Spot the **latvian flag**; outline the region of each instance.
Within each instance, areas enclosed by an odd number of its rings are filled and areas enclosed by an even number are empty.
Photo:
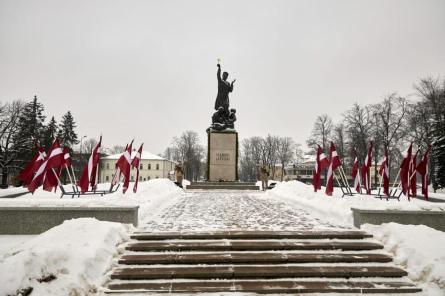
[[[330,151],[329,149],[330,162],[327,175],[326,185],[326,189],[325,193],[329,196],[332,196],[333,190],[333,186],[334,182],[333,180],[334,176],[334,172],[341,164],[341,162],[336,150],[336,148],[333,142],[331,142]]]
[[[125,193],[129,187],[131,163],[131,159],[132,143],[130,143],[127,148],[118,160],[116,164],[117,167],[123,175],[125,179],[124,181],[123,188],[123,193]]]
[[[84,169],[82,174],[78,182],[78,184],[80,188],[81,193],[85,193],[88,189],[88,188],[90,184],[93,190],[97,189],[96,188],[97,182],[97,167],[99,163],[100,157],[100,151],[102,136],[101,136],[99,141],[94,148],[91,154],[88,162]]]
[[[360,175],[358,158],[357,154],[356,149],[354,149],[354,153],[355,157],[352,169],[352,178],[354,182],[354,187],[357,193],[361,193],[361,184]]]
[[[329,161],[326,156],[323,152],[322,148],[318,145],[317,146],[317,154],[314,172],[313,175],[313,183],[315,193],[316,191],[321,189],[321,174],[323,170],[329,166]]]
[[[137,170],[135,183],[133,188],[133,192],[136,193],[137,191],[138,184],[139,180],[139,167],[142,153],[143,145],[142,143],[141,145],[132,161],[131,166]]]
[[[367,155],[363,164],[362,169],[362,175],[365,189],[367,194],[371,194],[371,187],[370,172],[370,168],[372,164],[372,151],[373,143],[372,141],[369,143]]]
[[[389,176],[388,157],[388,151],[389,150],[385,149],[385,155],[382,161],[380,166],[379,173],[382,177],[383,181],[383,191],[388,197],[389,195]]]

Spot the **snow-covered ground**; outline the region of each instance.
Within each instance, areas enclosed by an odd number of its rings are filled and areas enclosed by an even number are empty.
[[[296,181],[278,183],[275,189],[265,192],[185,192],[166,179],[159,179],[140,183],[138,193],[134,194],[129,190],[125,195],[120,191],[103,197],[93,196],[60,199],[60,195],[39,190],[35,194],[13,199],[0,198],[0,205],[19,206],[81,206],[140,205],[140,227],[154,231],[251,229],[264,230],[329,229],[353,227],[351,207],[376,209],[423,210],[445,211],[445,205],[414,199],[409,202],[403,196],[399,202],[395,199],[385,201],[367,195],[342,198],[337,188],[333,197],[326,196],[323,190],[314,194],[312,187]],[[105,275],[112,265],[112,258],[118,254],[117,245],[128,239],[129,226],[87,218],[68,221],[38,236],[18,237],[0,236],[0,243],[9,240],[8,245],[0,249],[0,296],[11,294],[31,286],[35,289],[31,295],[93,295],[106,279]],[[423,295],[444,295],[445,287],[445,233],[423,226],[402,225],[391,223],[379,226],[365,225],[364,229],[370,232],[385,245],[387,251],[394,254],[396,263],[406,268],[412,279],[424,289]],[[100,185],[107,189],[109,184]]]
[[[402,225],[394,223],[379,225],[374,225],[366,224],[361,228],[373,234],[375,238],[382,242],[386,250],[394,256],[394,262],[402,266],[409,272],[408,277],[418,284],[424,291],[424,295],[433,296],[440,296],[445,295],[445,233],[422,225]]]
[[[351,208],[369,209],[408,210],[424,210],[445,211],[445,203],[434,203],[415,198],[410,201],[403,195],[400,197],[400,201],[393,199],[386,200],[385,198],[380,199],[369,195],[362,195],[346,196],[342,198],[341,190],[335,187],[333,196],[326,196],[323,189],[315,193],[312,185],[307,185],[298,181],[290,181],[277,184],[275,188],[265,193],[269,196],[289,201],[303,207],[313,215],[342,225],[349,226],[353,226],[353,218]]]
[[[142,222],[153,214],[163,202],[171,202],[176,198],[180,198],[184,196],[185,192],[171,181],[167,179],[154,179],[152,180],[139,183],[137,193],[132,193],[133,183],[130,183],[130,187],[124,195],[121,188],[116,192],[102,196],[98,195],[88,195],[72,198],[66,196],[60,199],[60,189],[56,193],[44,191],[40,188],[33,194],[28,194],[15,198],[0,198],[0,206],[10,206],[19,207],[23,206],[42,207],[57,207],[76,206],[85,207],[108,206],[139,206],[139,220]],[[109,190],[111,184],[107,183],[103,183],[98,185],[98,190]],[[9,188],[4,190],[3,194],[7,194],[4,191],[9,191],[14,192],[18,190],[17,188]],[[70,190],[70,186],[66,185],[64,190]]]
[[[395,263],[400,265],[408,271],[409,277],[423,289],[422,295],[435,296],[445,295],[445,233],[422,225],[403,225],[394,223],[379,225],[364,225],[363,229],[373,234],[376,239],[381,241],[387,251],[393,254]],[[413,199],[409,201],[402,195],[399,202],[396,198],[388,200],[365,195],[356,195],[352,197],[341,197],[341,191],[336,188],[332,197],[326,196],[323,189],[315,193],[312,186],[297,181],[293,181],[278,184],[273,190],[267,191],[266,196],[284,200],[303,208],[313,216],[325,221],[329,221],[345,226],[353,226],[353,220],[351,208],[373,209],[410,210],[422,210],[445,211],[445,203],[433,203],[424,201],[420,199]],[[431,196],[445,198],[445,193],[436,193]]]
[[[118,223],[105,222],[90,218],[67,220],[62,224],[15,247],[0,256],[0,296],[17,295],[32,287],[32,295],[90,295],[95,293],[105,280],[104,275],[111,266],[112,261],[118,252],[116,246],[124,241],[128,240],[128,233],[131,226]]]

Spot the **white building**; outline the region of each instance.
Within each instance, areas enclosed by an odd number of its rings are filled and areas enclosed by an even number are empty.
[[[176,163],[172,161],[151,153],[147,151],[142,151],[142,152],[139,170],[139,181],[146,181],[151,179],[162,178],[169,178],[170,174],[174,169]],[[105,183],[106,182],[111,182],[115,172],[115,164],[122,154],[121,153],[103,157],[100,159],[99,182]],[[136,175],[136,169],[131,169],[130,181],[135,181]],[[133,159],[137,151],[133,150],[131,157]]]

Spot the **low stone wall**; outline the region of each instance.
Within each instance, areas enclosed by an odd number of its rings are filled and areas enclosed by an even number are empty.
[[[130,206],[126,207],[0,207],[0,234],[26,235],[42,233],[55,226],[62,224],[65,220],[89,217],[104,221],[116,222],[128,224],[138,225],[138,206]]]
[[[445,231],[445,211],[408,211],[386,210],[368,210],[352,208],[354,221],[354,226],[360,228],[360,226],[367,223],[376,225],[393,222],[401,224],[412,225],[424,225],[441,231]]]

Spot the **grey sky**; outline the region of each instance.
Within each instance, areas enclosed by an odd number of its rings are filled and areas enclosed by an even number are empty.
[[[204,144],[217,91],[216,59],[221,57],[223,70],[229,71],[229,80],[237,78],[230,106],[237,109],[238,120],[236,126],[241,138],[269,133],[293,137],[297,142],[305,143],[317,115],[328,112],[335,120],[355,102],[370,103],[379,101],[384,95],[394,91],[406,96],[413,92],[412,84],[425,75],[445,75],[445,1],[388,1],[207,1],[110,1],[10,1],[0,0],[0,101],[10,101],[14,99],[30,99],[36,93],[45,105],[47,114],[54,114],[58,120],[65,111],[71,110],[78,124],[78,132],[93,137],[103,133],[105,145],[124,144],[135,136],[136,143],[145,142],[146,149],[155,153],[162,152],[174,136],[189,128],[198,131]]]

